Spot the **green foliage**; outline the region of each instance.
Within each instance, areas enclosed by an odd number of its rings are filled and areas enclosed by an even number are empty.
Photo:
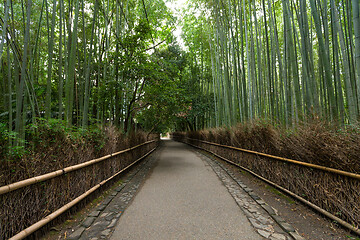
[[[159,69],[158,60],[154,55],[175,38],[172,35],[175,19],[163,0],[149,1],[91,1],[87,0],[65,1],[51,1],[33,0],[31,1],[5,1],[11,3],[11,8],[0,7],[1,13],[6,13],[9,35],[0,33],[1,35],[9,37],[9,42],[1,37],[0,44],[2,48],[0,73],[3,80],[0,87],[5,97],[0,99],[1,122],[15,121],[19,138],[25,138],[29,141],[37,141],[39,128],[46,127],[40,117],[66,119],[67,126],[86,127],[95,123],[105,124],[109,122],[123,128],[125,132],[132,130],[134,126],[133,121],[145,94],[146,85],[157,78]],[[49,121],[47,135],[67,133],[75,130],[67,128],[61,123],[58,129]],[[25,29],[29,34],[26,53],[29,53],[22,66],[22,56],[24,48]],[[7,99],[9,95],[20,98],[10,106]],[[25,88],[19,94],[17,85],[20,78]],[[13,112],[12,121],[6,112]],[[70,138],[77,138],[73,133]],[[23,69],[26,73],[20,74]]]
[[[144,87],[145,95],[139,106],[140,110],[137,114],[136,119],[143,129],[148,131],[163,132],[167,131],[174,123],[175,115],[186,106],[184,92],[181,88],[180,83],[181,72],[186,64],[186,60],[183,52],[175,44],[165,49],[160,50],[152,55],[152,61],[157,63],[154,66],[152,78],[148,78],[148,84]]]
[[[40,117],[66,119],[68,126],[86,127],[95,123],[105,124],[110,122],[128,132],[134,130],[136,124],[145,129],[157,131],[161,128],[194,129],[235,124],[240,121],[261,118],[271,119],[289,125],[308,115],[314,115],[344,124],[357,122],[360,113],[359,54],[360,47],[358,7],[357,0],[341,2],[335,1],[265,1],[215,1],[195,0],[189,1],[178,20],[163,0],[93,1],[89,0],[63,1],[53,0],[11,1],[7,0],[0,6],[1,28],[7,25],[7,35],[2,29],[0,42],[1,54],[0,76],[3,80],[0,85],[4,97],[0,99],[0,121],[15,126],[18,138],[31,137],[34,126],[25,126]],[[177,46],[174,33],[176,25],[181,26],[185,50]]]
[[[89,144],[93,146],[96,151],[102,150],[106,143],[107,139],[103,130],[96,126],[90,126],[89,128],[85,129],[73,127],[67,127],[66,122],[62,120],[52,119],[47,120],[45,119],[39,118],[35,124],[28,125],[26,133],[26,137],[27,141],[26,148],[38,151],[43,148],[45,151],[63,143],[69,140],[75,145],[78,144],[82,145],[85,144]]]
[[[108,139],[104,132],[102,128],[92,125],[94,126],[91,126],[87,129],[79,129],[82,138],[89,144],[94,147],[94,149],[98,152],[96,153],[100,153],[103,149]]]
[[[209,64],[204,68],[193,62],[194,55],[190,55],[177,45],[173,33],[176,23],[176,19],[163,0],[125,1],[90,1],[86,0],[68,1],[51,1],[33,0],[31,5],[26,5],[27,1],[12,1],[12,10],[1,8],[9,14],[8,20],[13,46],[4,45],[4,54],[9,49],[9,58],[2,57],[3,78],[10,76],[11,88],[7,88],[6,84],[0,86],[5,92],[12,91],[11,95],[24,97],[10,107],[5,96],[0,102],[2,112],[13,112],[12,121],[7,113],[1,115],[1,122],[15,121],[19,139],[26,138],[26,147],[37,147],[47,145],[46,139],[52,139],[48,144],[68,138],[77,141],[84,135],[88,136],[86,128],[94,124],[104,124],[109,122],[121,128],[126,132],[132,131],[136,124],[145,130],[160,131],[176,127],[180,115],[186,113],[192,108],[190,115],[202,119],[208,110],[208,94],[203,95],[200,85],[204,78],[211,79]],[[192,50],[198,53],[202,51],[209,52],[208,47],[204,42],[206,35],[200,28],[206,20],[202,18],[201,24],[197,24],[197,30],[187,33],[194,38],[199,35],[199,40]],[[29,57],[24,64],[27,78],[21,78],[21,62],[17,54],[23,53],[25,30],[29,30]],[[17,94],[16,79],[25,79],[24,93]],[[94,141],[100,143],[101,136],[96,136],[89,133]],[[25,24],[29,18],[32,24]],[[11,65],[9,74],[6,67]],[[22,117],[26,124],[21,124]],[[78,130],[81,125],[85,130]],[[77,18],[75,22],[68,20]],[[191,87],[185,86],[191,82]],[[16,114],[20,109],[21,115]],[[65,118],[66,124],[61,120]]]
[[[19,145],[14,145],[15,140],[19,140],[16,132],[10,131],[12,132],[9,132],[6,125],[2,123],[0,123],[0,158],[3,160],[8,160],[12,161],[21,158],[25,153],[26,155],[26,150],[24,146],[25,145],[20,142],[19,141]]]
[[[358,1],[318,1],[314,0],[276,1],[267,0],[243,1],[211,1],[195,0],[188,2],[188,6],[184,9],[182,26],[184,39],[193,65],[199,69],[194,74],[203,87],[199,90],[209,94],[213,93],[213,100],[216,114],[207,118],[208,126],[231,126],[237,123],[260,118],[271,119],[289,127],[306,119],[310,121],[315,117],[341,125],[356,124],[359,120],[360,98],[359,69],[360,58],[358,53],[360,49]],[[211,83],[206,85],[207,74],[212,77]]]
[[[43,144],[47,144],[47,141],[43,141],[46,140],[50,140],[52,142],[59,140],[61,141],[65,136],[67,132],[71,132],[70,129],[65,126],[65,122],[61,120],[53,119],[45,120],[47,119],[38,118],[36,122],[27,126],[26,134],[27,134],[26,138],[27,138],[29,142],[31,142],[34,146],[35,147],[43,146]]]
[[[0,157],[2,157],[6,155],[7,151],[8,144],[9,140],[8,131],[6,125],[2,123],[0,123]]]

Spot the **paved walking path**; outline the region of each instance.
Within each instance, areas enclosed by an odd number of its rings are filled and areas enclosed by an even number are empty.
[[[84,220],[68,234],[67,240],[132,239],[154,239],[158,240],[167,239],[247,239],[256,240],[260,239],[279,240],[304,240],[295,230],[294,228],[278,215],[276,210],[267,204],[232,173],[224,164],[210,156],[206,156],[182,143],[167,140],[163,142],[162,147],[133,168],[127,173],[119,186],[90,212]]]
[[[153,171],[139,191],[131,204],[124,212],[117,223],[111,239],[193,239],[263,239],[256,231],[211,167],[201,159],[184,144],[168,140],[164,144],[164,148]]]

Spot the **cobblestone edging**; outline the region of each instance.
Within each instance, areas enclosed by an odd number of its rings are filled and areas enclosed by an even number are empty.
[[[124,211],[136,194],[137,191],[154,165],[160,150],[157,150],[140,163],[135,169],[131,171],[129,175],[123,183],[115,189],[113,193],[103,200],[99,206],[94,211],[90,212],[80,225],[69,235],[68,240],[89,240],[108,239],[111,235],[120,217]]]
[[[291,239],[300,240],[304,240],[290,224],[286,223],[284,219],[277,214],[277,210],[268,205],[264,201],[242,182],[220,162],[214,159],[208,157],[198,151],[194,150],[196,154],[208,164],[209,164],[221,180],[244,213],[252,225],[263,238],[273,240],[287,240]]]

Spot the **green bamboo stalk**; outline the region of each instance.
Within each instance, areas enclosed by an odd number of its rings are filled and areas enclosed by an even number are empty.
[[[38,51],[39,42],[41,39],[40,34],[41,36],[41,28],[42,18],[44,10],[46,4],[46,0],[43,0],[40,12],[40,14],[38,22],[38,26],[36,32],[35,44],[33,50],[33,54],[34,56],[31,63],[34,66],[36,64],[36,60],[40,59],[37,56],[39,55],[40,51]],[[32,70],[32,77],[34,73]],[[31,78],[34,79],[34,77]]]
[[[264,17],[264,24],[265,32],[266,46],[267,62],[268,72],[268,76],[269,90],[268,88],[269,93],[269,97],[270,101],[269,100],[270,110],[270,115],[274,120],[276,113],[275,115],[274,96],[274,82],[272,74],[272,70],[270,56],[270,47],[269,40],[268,27],[266,9],[265,4],[265,0],[262,0],[263,9]]]
[[[355,40],[355,60],[356,68],[355,66],[356,78],[356,94],[358,109],[358,119],[360,115],[360,15],[359,6],[360,4],[358,0],[352,0],[353,17],[353,21]]]
[[[60,0],[59,5],[59,52],[58,63],[59,61],[58,69],[58,73],[59,81],[58,79],[59,84],[58,89],[58,111],[59,111],[58,115],[58,119],[62,120],[63,105],[62,101],[63,95],[63,84],[64,80],[63,69],[63,59],[62,55],[63,51],[62,52],[63,44],[63,17],[64,5],[63,0]],[[64,47],[66,41],[64,37]]]
[[[273,12],[272,1],[268,1],[269,22],[269,28],[270,36],[271,44],[270,42],[271,48],[271,73],[273,80],[273,101],[275,114],[274,119],[277,121],[281,121],[281,117],[280,114],[282,107],[282,105],[281,96],[279,96],[280,90],[278,84],[279,83],[278,76],[278,71],[280,76],[281,69],[278,70],[276,64],[277,66],[277,53],[276,48],[277,34],[275,26],[274,28]]]
[[[248,39],[247,19],[246,9],[245,0],[242,1],[243,5],[244,18],[245,34],[246,49],[247,63],[248,77],[247,82],[248,80],[248,85],[247,89],[249,92],[247,96],[249,96],[248,97],[249,105],[248,103],[249,109],[249,113],[248,115],[251,120],[253,117],[252,97],[252,77],[250,65],[250,55]]]
[[[215,107],[215,126],[218,127],[219,126],[219,122],[218,111],[219,113],[218,106],[218,99],[216,91],[216,87],[215,83],[216,79],[215,60],[215,50],[213,46],[212,41],[210,38],[210,31],[208,34],[208,39],[210,46],[211,61],[212,71],[212,76],[213,92],[213,96]]]
[[[24,93],[25,95],[24,89],[26,78],[26,70],[28,59],[28,52],[30,36],[30,27],[32,0],[28,0],[27,2],[26,11],[26,22],[24,40],[24,46],[22,63],[21,70],[21,75],[20,82],[17,89],[16,100],[16,114],[15,127],[15,131],[20,137],[24,135],[24,128],[23,130],[24,124],[23,126],[24,121],[23,118],[26,117],[24,113],[24,110],[26,110],[24,102]],[[19,145],[19,140],[16,140],[16,145]]]
[[[51,88],[52,68],[53,56],[55,28],[56,7],[57,2],[58,1],[54,0],[53,3],[52,21],[51,26],[51,32],[49,42],[49,49],[48,54],[49,58],[48,62],[47,83],[46,93],[45,108],[45,118],[48,119],[51,117]]]
[[[234,48],[236,56],[237,70],[236,76],[237,78],[237,102],[239,114],[239,118],[238,121],[242,122],[244,121],[244,117],[243,98],[244,98],[243,93],[243,88],[242,79],[243,75],[241,67],[241,51],[243,51],[243,42],[240,43],[239,39],[239,35],[243,35],[242,34],[240,26],[242,20],[241,19],[241,8],[239,0],[235,0],[237,1],[234,1],[234,7],[235,29],[235,39]],[[237,15],[239,12],[240,16]]]
[[[284,30],[283,34],[284,42],[284,55],[283,59],[284,63],[284,76],[283,80],[284,84],[284,94],[285,110],[284,108],[285,116],[285,122],[288,127],[292,124],[293,111],[292,110],[292,97],[291,76],[291,67],[289,67],[290,61],[289,46],[290,46],[289,42],[292,38],[291,34],[288,33],[290,29],[288,17],[288,11],[286,6],[287,2],[283,0],[282,0],[283,12]]]
[[[353,25],[351,9],[351,0],[342,0],[336,5],[341,5],[342,7],[342,15],[340,8],[338,8],[341,30],[343,31],[346,49],[347,59],[349,60],[350,78],[351,86],[353,94],[354,97],[355,95],[355,100],[356,108],[358,108],[359,107],[357,103],[356,96],[357,98],[356,79],[356,71],[355,66],[354,51],[355,45],[354,47],[354,42],[353,35],[354,31],[352,27]]]
[[[83,128],[87,128],[88,122],[89,106],[90,100],[90,66],[92,59],[93,53],[93,49],[95,30],[95,22],[97,18],[98,7],[98,3],[96,1],[95,4],[92,26],[90,44],[90,51],[89,55],[87,59],[86,71],[85,76],[85,91],[83,113],[82,122],[82,126]]]
[[[225,106],[222,86],[221,84],[222,82],[222,69],[220,63],[220,56],[219,45],[220,47],[219,32],[218,28],[216,25],[215,36],[216,42],[215,46],[216,50],[215,49],[216,60],[216,64],[217,74],[216,78],[218,99],[219,99],[219,108],[220,110],[218,114],[219,122],[220,126],[226,125],[225,124],[225,117],[226,119],[225,110]],[[219,20],[217,19],[216,19],[217,21]],[[218,25],[218,24],[219,23],[215,24]]]
[[[265,116],[265,109],[262,107],[264,106],[263,99],[267,98],[266,97],[266,94],[263,88],[264,82],[263,78],[262,77],[262,68],[261,64],[262,60],[261,48],[262,50],[261,41],[258,40],[261,39],[261,31],[259,31],[259,26],[257,18],[257,14],[256,10],[255,1],[252,1],[253,7],[253,11],[252,9],[253,15],[255,28],[254,37],[255,39],[253,47],[254,51],[254,53],[256,48],[256,52],[254,55],[253,61],[254,81],[254,86],[255,84],[254,91],[254,107],[255,117],[260,117],[264,118]],[[251,26],[251,30],[253,33],[252,28],[252,23]]]
[[[322,67],[323,70],[325,75],[326,91],[327,97],[329,100],[328,104],[329,108],[329,117],[337,122],[338,118],[338,114],[336,110],[336,105],[334,91],[333,83],[331,75],[331,71],[329,55],[326,49],[324,38],[322,31],[322,28],[318,10],[316,7],[314,0],[309,0],[310,2],[311,12],[314,20],[315,26],[316,31],[319,44],[319,51]]]
[[[298,13],[299,25],[299,30],[301,37],[301,43],[300,45],[301,51],[303,80],[305,87],[304,101],[306,105],[305,111],[308,115],[312,113],[312,109],[314,105],[314,91],[313,84],[311,84],[311,81],[314,81],[312,75],[309,65],[311,64],[310,61],[308,53],[308,46],[309,48],[308,41],[307,15],[306,2],[304,1],[300,1],[300,9]]]
[[[119,83],[120,79],[119,70],[120,69],[119,64],[119,60],[117,57],[114,61],[115,81],[115,87],[114,106],[114,120],[115,126],[120,127],[120,113],[121,109],[120,104],[120,94]],[[120,39],[120,17],[121,19],[120,12],[120,8],[119,4],[116,4],[116,14],[115,21],[116,31],[115,36],[116,34],[116,39]],[[116,47],[116,52],[117,54],[120,50],[120,46],[118,40],[115,45]]]
[[[0,43],[0,60],[2,57],[3,51],[3,47],[6,40],[7,31],[8,27],[9,10],[10,8],[10,0],[7,0],[6,3],[5,5],[4,3],[4,18],[2,22],[3,22],[2,31],[2,35]]]
[[[75,73],[75,62],[76,58],[77,40],[78,19],[79,13],[79,0],[75,0],[75,16],[73,20],[73,25],[71,38],[69,38],[69,44],[71,40],[68,65],[68,75],[66,85],[66,93],[65,91],[66,104],[65,119],[68,126],[71,126],[73,117],[72,118],[73,113],[74,95]]]
[[[241,65],[242,73],[241,77],[242,85],[241,83],[242,89],[242,95],[241,93],[242,99],[243,117],[244,121],[248,119],[249,115],[248,106],[247,88],[246,77],[245,59],[244,40],[244,35],[247,34],[244,30],[244,24],[246,27],[245,11],[242,10],[242,4],[241,0],[238,0],[239,22],[240,36],[241,48],[240,53],[241,51]],[[244,22],[245,24],[242,23]]]
[[[332,12],[331,10],[331,22],[332,22],[331,26],[333,49],[333,63],[337,63],[333,65],[334,80],[336,92],[335,90],[338,106],[339,104],[340,116],[341,124],[344,124],[345,119],[344,118],[344,105],[342,91],[341,83],[340,68],[341,63],[339,57],[339,53],[338,32],[339,28],[338,30],[336,23],[335,24],[336,18],[334,14],[335,12],[336,11],[334,7],[333,0],[330,0]]]
[[[337,45],[338,43],[337,38],[337,34],[339,34],[340,45],[341,49],[344,69],[344,73],[345,91],[347,97],[347,101],[349,114],[349,119],[350,123],[355,123],[356,121],[357,116],[356,101],[353,94],[353,90],[351,85],[350,72],[349,66],[350,66],[345,44],[344,35],[342,29],[340,25],[338,13],[335,4],[334,0],[330,0],[331,5],[332,11],[331,11],[333,19],[334,36],[336,39],[333,38],[333,42]],[[342,90],[340,82],[339,84],[339,91],[342,97]],[[337,65],[340,64],[338,60],[333,64]],[[340,104],[344,104],[342,103],[340,102]],[[338,48],[338,46],[335,47]]]
[[[8,95],[9,93],[8,100],[8,110],[9,114],[8,123],[8,128],[9,132],[12,132],[13,128],[13,116],[12,97],[12,71],[10,53],[10,44],[8,41],[7,46],[7,53],[8,71]],[[12,139],[10,138],[9,138],[9,144],[11,147],[12,143]]]
[[[232,73],[230,76],[232,76],[230,84],[231,88],[230,89],[231,93],[232,111],[232,125],[236,124],[239,118],[238,115],[240,115],[238,110],[237,108],[238,88],[239,90],[238,83],[238,74],[236,53],[236,46],[235,48],[236,41],[233,30],[233,21],[234,23],[233,17],[234,19],[233,12],[237,11],[236,10],[232,11],[232,5],[230,1],[231,0],[228,0],[228,7],[229,11],[228,18],[229,36],[230,44],[229,42],[230,49],[229,53],[230,69],[229,67],[230,73],[232,69]],[[232,64],[232,68],[231,67]]]

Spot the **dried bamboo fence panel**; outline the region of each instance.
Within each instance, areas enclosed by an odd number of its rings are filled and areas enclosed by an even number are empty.
[[[2,193],[0,193],[0,227],[0,239],[8,239],[22,230],[47,216],[51,213],[68,203],[101,182],[130,165],[137,159],[141,157],[153,149],[158,145],[158,136],[154,140],[145,143],[133,142],[139,146],[130,148],[107,157],[98,161],[89,161],[67,168],[69,171],[60,170],[61,174],[56,175],[38,182],[31,180],[21,186],[17,186],[13,190],[8,187],[3,187]],[[69,170],[73,167],[72,171]]]

